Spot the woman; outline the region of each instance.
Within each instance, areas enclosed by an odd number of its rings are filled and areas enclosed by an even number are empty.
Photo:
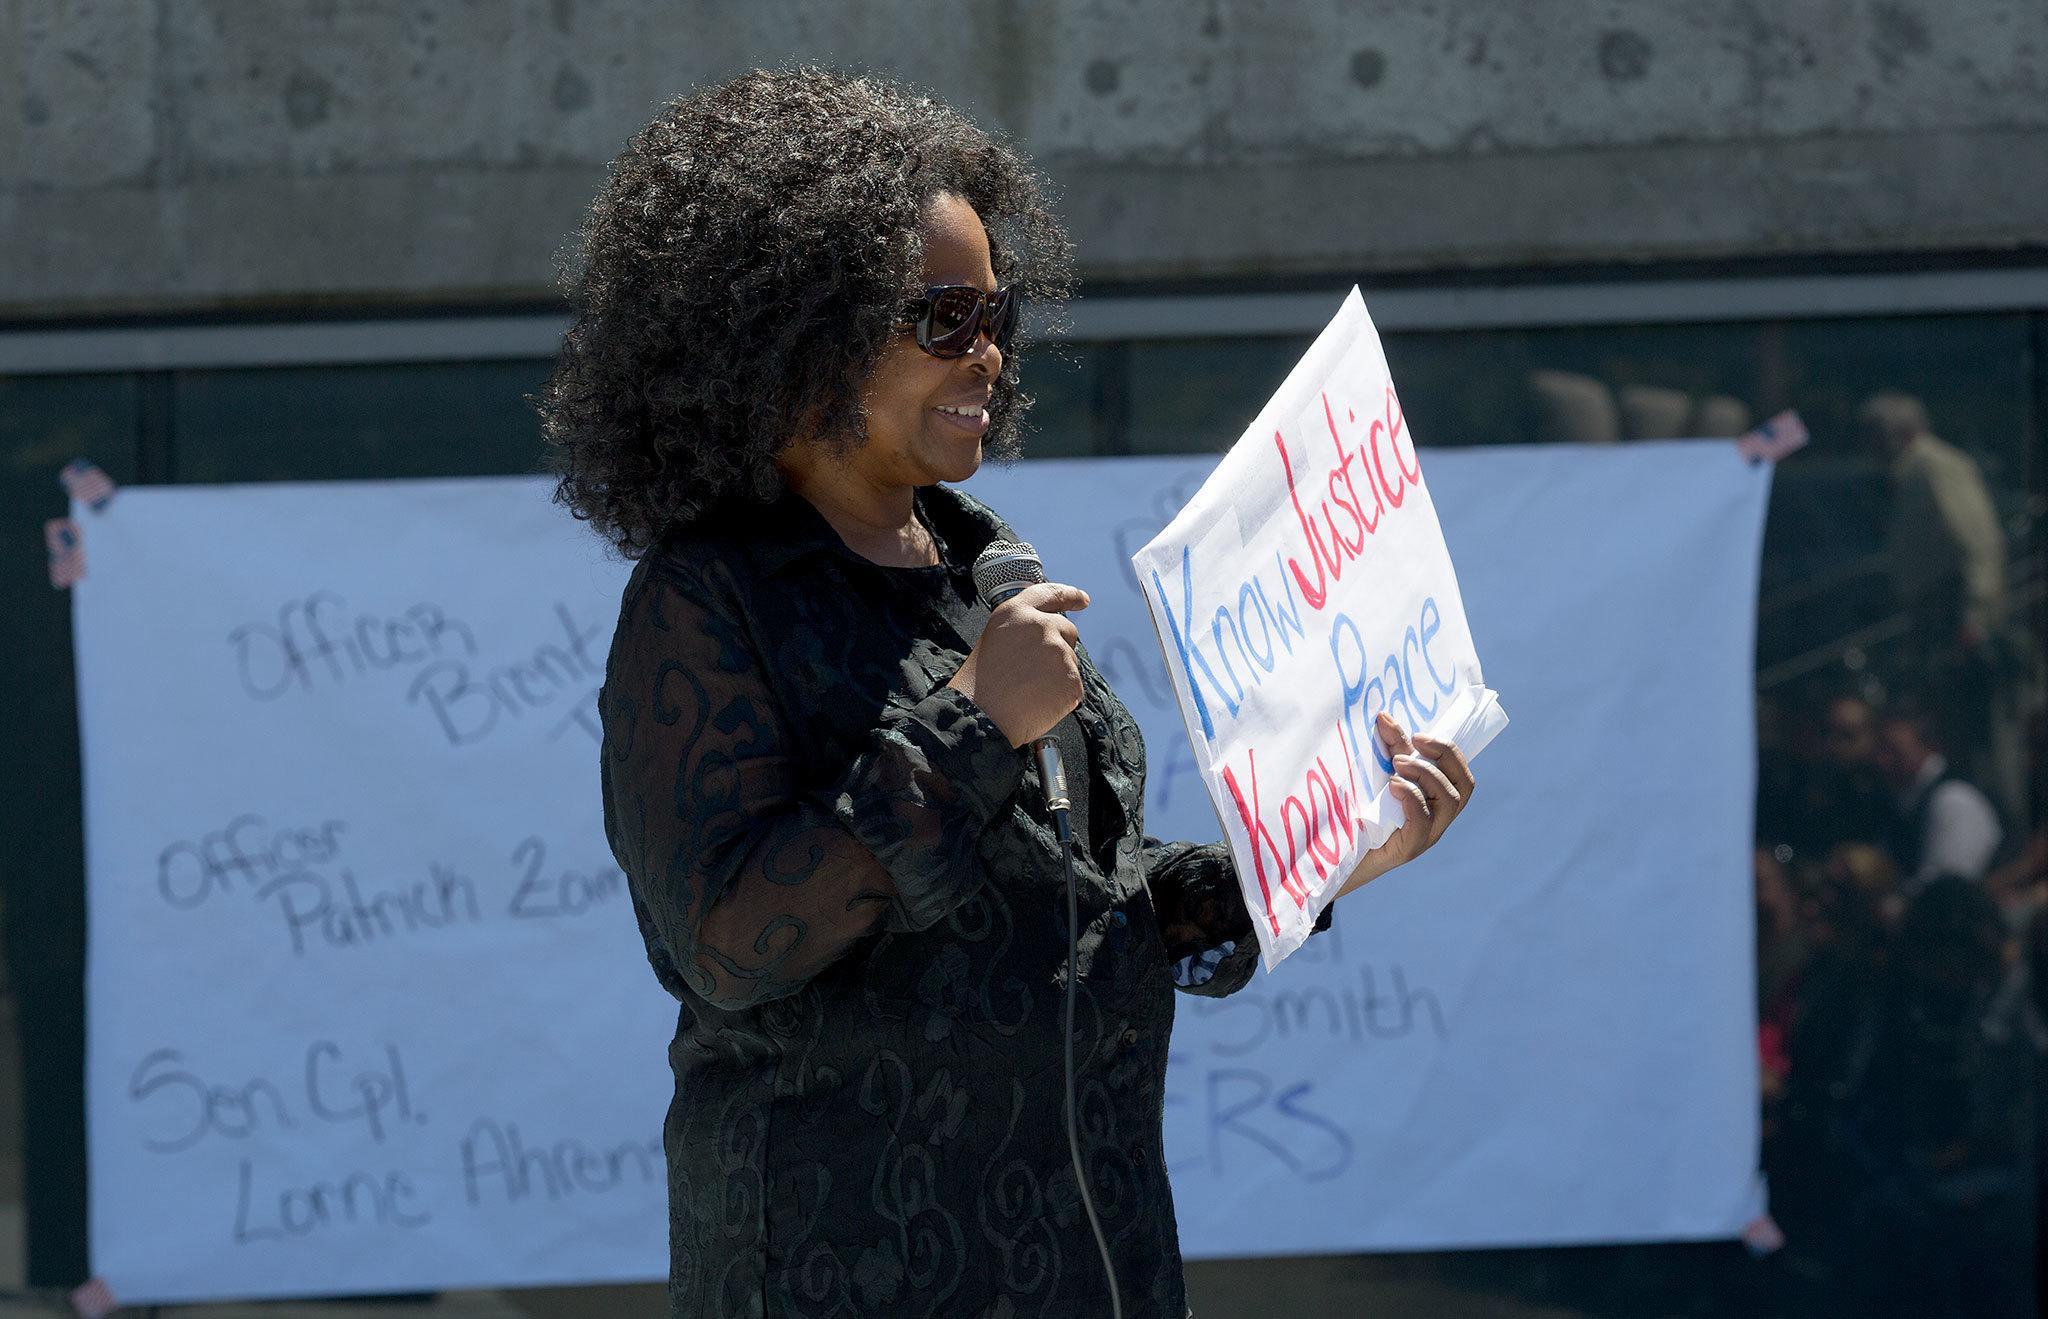
[[[1161,1142],[1162,1092],[1177,962],[1192,993],[1225,994],[1247,983],[1257,947],[1226,851],[1143,836],[1143,750],[1136,726],[1082,651],[1068,613],[1088,600],[1070,585],[1035,585],[989,613],[973,601],[972,560],[1009,529],[987,507],[946,487],[1018,447],[1017,302],[1055,307],[1067,284],[1067,244],[1023,161],[948,109],[885,84],[806,71],[753,74],[671,105],[631,143],[593,209],[571,286],[578,313],[541,403],[547,433],[564,455],[559,497],[638,562],[625,591],[602,696],[605,819],[658,980],[681,1004],[671,1060],[678,1088],[664,1128],[670,1169],[672,1313],[693,1316],[1106,1315],[1109,1290],[1068,1153],[1060,1015],[1069,952],[1064,868],[1025,745],[1050,731],[1067,749],[1079,901],[1076,1052],[1079,1149],[1127,1315],[1181,1319],[1186,1308]],[[1410,745],[1391,726],[1411,821],[1348,880],[1350,888],[1427,847],[1470,794],[1470,778],[1454,749]]]

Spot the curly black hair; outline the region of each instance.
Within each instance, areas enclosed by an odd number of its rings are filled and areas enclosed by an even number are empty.
[[[987,229],[997,282],[1016,285],[1042,328],[1054,323],[1071,281],[1071,246],[1048,206],[1045,186],[1021,156],[949,107],[886,81],[805,68],[754,72],[667,104],[614,163],[560,275],[575,312],[548,381],[531,401],[554,454],[555,498],[631,558],[639,558],[669,524],[686,523],[734,498],[767,501],[783,488],[773,457],[799,435],[850,448],[866,437],[859,392],[898,328],[901,304],[922,292],[920,220],[935,195],[953,193],[971,204]],[[1020,331],[994,388],[983,452],[1001,460],[1021,451]]]

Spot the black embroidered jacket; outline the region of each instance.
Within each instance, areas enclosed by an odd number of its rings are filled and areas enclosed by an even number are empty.
[[[709,1319],[749,1316],[1062,1316],[1108,1314],[1104,1277],[1074,1183],[1063,1118],[1060,1022],[1068,952],[1064,874],[1033,766],[974,704],[945,685],[969,648],[941,608],[946,569],[884,569],[851,552],[807,501],[787,493],[777,503],[673,528],[637,564],[626,587],[601,697],[604,819],[658,980],[681,1004],[670,1058],[677,1089],[665,1126],[670,1198],[672,1315]],[[1083,654],[1089,854],[1077,858],[1080,922],[1076,1060],[1083,1157],[1131,1319],[1183,1319],[1181,1262],[1161,1143],[1162,1100],[1177,962],[1204,954],[1214,972],[1188,992],[1227,995],[1250,980],[1257,944],[1224,847],[1161,842],[1142,834],[1143,747],[1136,723]],[[1008,528],[975,499],[938,485],[917,492],[918,508],[956,571]]]

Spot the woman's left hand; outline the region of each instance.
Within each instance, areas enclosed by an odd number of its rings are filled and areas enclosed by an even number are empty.
[[[1337,892],[1339,897],[1422,854],[1438,840],[1472,797],[1476,782],[1463,755],[1454,744],[1425,736],[1412,737],[1383,711],[1377,715],[1377,727],[1384,745],[1393,756],[1394,772],[1388,787],[1401,801],[1404,823],[1378,847],[1365,854]]]

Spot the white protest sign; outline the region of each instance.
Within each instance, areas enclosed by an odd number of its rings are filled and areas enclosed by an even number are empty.
[[[1184,1253],[1191,1258],[1732,1238],[1760,1211],[1751,867],[1755,756],[1752,695],[1757,577],[1771,467],[1746,464],[1726,440],[1595,446],[1431,448],[1424,456],[1473,627],[1487,642],[1487,676],[1516,699],[1516,732],[1488,750],[1473,807],[1428,855],[1338,902],[1331,929],[1227,999],[1179,998],[1167,1080],[1164,1135]],[[1146,832],[1164,838],[1215,838],[1215,818],[1130,560],[1217,467],[1215,457],[1028,463],[977,477],[972,486],[1042,550],[1049,577],[1087,585],[1093,603],[1074,616],[1086,648],[1147,733]]]
[[[92,1265],[130,1303],[651,1277],[666,1260],[666,1177],[660,1137],[674,1008],[653,982],[599,817],[595,699],[626,570],[547,498],[546,482],[525,479],[122,490],[103,515],[83,515],[91,568],[74,592],[89,872],[88,1105]]]
[[[1299,946],[1356,861],[1401,826],[1403,807],[1388,785],[1395,767],[1374,720],[1384,710],[1405,729],[1443,738],[1474,758],[1507,722],[1494,693],[1486,688],[1448,552],[1377,334],[1357,288],[1187,506],[1135,558],[1198,763],[1231,847],[1268,970]]]

